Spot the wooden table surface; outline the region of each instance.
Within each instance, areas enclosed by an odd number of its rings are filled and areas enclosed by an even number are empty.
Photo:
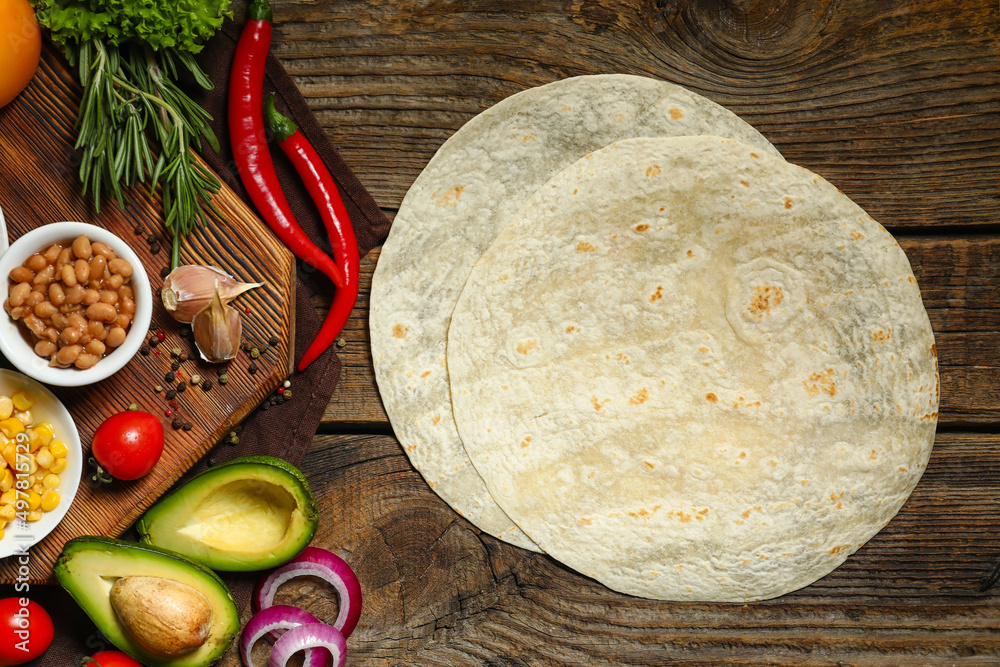
[[[368,289],[379,252],[372,252],[363,263],[362,296],[345,332],[344,372],[303,468],[318,492],[323,517],[316,543],[344,554],[358,570],[367,600],[360,625],[348,643],[351,665],[722,664],[1000,664],[1000,587],[978,590],[1000,555],[1000,151],[1000,6],[993,0],[370,0],[323,2],[274,0],[274,51],[291,73],[332,140],[389,216],[437,148],[471,117],[519,90],[573,75],[618,72],[646,75],[678,83],[721,103],[757,127],[788,159],[824,175],[895,234],[913,265],[937,339],[942,382],[938,438],[926,473],[898,517],[843,565],[811,586],[773,601],[742,605],[656,602],[619,595],[547,558],[486,537],[439,500],[411,466],[392,433],[373,378],[367,331]],[[278,596],[332,619],[336,598],[311,581]],[[222,664],[240,664],[233,652]]]

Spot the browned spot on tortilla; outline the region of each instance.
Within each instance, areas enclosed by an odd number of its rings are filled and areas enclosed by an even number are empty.
[[[421,378],[425,378],[429,376],[431,373],[431,371],[430,370],[426,370],[421,374]]]
[[[416,451],[417,447],[415,447],[417,446],[412,444],[407,446],[407,450],[408,452],[412,452]]]
[[[646,177],[650,177],[660,175],[662,171],[659,165],[655,164],[647,168],[646,173]]]
[[[575,326],[571,325],[566,328],[566,332],[569,333],[570,333],[577,330],[577,329]]]
[[[770,464],[772,467],[776,467],[777,465],[777,461],[772,459],[771,461],[770,459]]]
[[[521,448],[527,448],[530,444],[531,440],[531,436],[526,436],[526,437],[520,444]]]
[[[932,344],[930,350],[931,354],[933,357],[937,357],[937,354],[936,343]]]
[[[442,419],[440,415],[436,416],[431,419],[432,425],[437,425],[441,420]]]
[[[718,401],[718,396],[714,393],[710,392],[706,394],[706,400],[710,402],[715,403]]]
[[[597,474],[593,471],[592,471],[588,474],[588,478],[594,478],[596,475]]]
[[[754,285],[755,294],[751,299],[748,309],[751,315],[756,321],[760,322],[764,316],[780,305],[784,298],[783,289],[779,286],[775,286],[765,282],[763,285]]]
[[[594,252],[598,248],[585,241],[580,241],[576,248],[577,252]]]
[[[865,237],[865,235],[860,232],[861,231],[855,230],[849,235],[855,240],[860,240],[860,239]]]
[[[709,513],[709,508],[705,508],[697,512],[700,515],[707,515],[708,511]]]
[[[901,466],[896,470],[899,472],[908,472],[907,468]]]
[[[669,108],[668,112],[672,120],[678,120],[683,117],[683,113],[681,109],[677,108]]]
[[[647,461],[644,461],[643,464],[645,468],[649,470],[653,470],[655,468],[655,464],[651,462]]]
[[[873,333],[873,340],[876,342],[884,342],[890,338],[890,334],[884,331],[880,330]]]
[[[593,523],[593,519],[589,518],[581,518],[577,520],[579,521],[578,522],[583,525],[590,525]]]
[[[403,324],[398,323],[394,325],[392,334],[394,338],[401,339],[406,338],[409,327],[404,326]]]
[[[828,553],[831,555],[836,555],[846,548],[849,548],[850,545],[839,545],[830,549]]]
[[[744,187],[749,187],[749,185],[747,181],[741,179],[740,182],[740,184]]]
[[[526,135],[525,135],[519,140],[523,143],[524,143],[535,140],[537,139],[537,135],[533,133],[530,134]]]
[[[916,282],[915,278],[912,276],[907,276],[908,283],[909,282],[915,284]]]
[[[687,249],[686,256],[690,258],[695,256],[694,255],[693,251],[689,249],[688,251]]]
[[[920,419],[921,422],[927,422],[936,420],[938,416],[938,412],[934,412],[923,415]]]
[[[813,373],[808,379],[803,381],[803,383],[808,394],[814,396],[822,392],[832,396],[836,395],[836,385],[834,379],[834,373],[833,369],[828,369],[824,372]]]
[[[703,353],[707,353],[711,351],[710,350],[708,347],[702,346],[700,348],[699,346],[699,351]]]
[[[578,189],[575,188],[573,192],[574,195],[578,193]]]
[[[694,518],[699,521],[703,521],[705,517],[699,514],[694,516]]]
[[[592,396],[591,399],[592,404],[595,410],[600,411],[603,409],[604,404],[610,401],[610,399],[599,400],[596,396]]]
[[[526,355],[530,353],[535,349],[539,349],[539,345],[537,339],[532,339],[528,340],[519,342],[516,348],[518,353]]]
[[[750,155],[751,157],[755,159],[759,159],[759,156],[755,153],[751,152]]]
[[[439,207],[451,207],[455,206],[464,189],[463,185],[457,185],[450,188],[442,195],[436,198],[435,204]],[[432,196],[433,197],[437,196],[435,192]]]
[[[654,302],[660,299],[662,299],[663,295],[663,289],[662,285],[658,286],[654,294],[651,295],[650,302]]]
[[[644,403],[648,400],[649,392],[647,388],[642,388],[633,396],[629,400],[630,405],[640,405]]]
[[[691,521],[692,517],[691,515],[684,512],[679,512],[678,515],[681,523],[687,523]]]
[[[746,458],[747,456],[746,452],[741,451],[739,455],[739,458]]]
[[[784,200],[784,207],[785,209],[789,209],[793,208],[793,205],[791,197],[785,195]]]
[[[869,455],[869,460],[877,460],[876,450],[872,448],[871,453],[870,457]]]
[[[648,224],[643,223],[638,225],[634,228],[636,232],[642,233],[648,231],[650,227],[649,226]]]

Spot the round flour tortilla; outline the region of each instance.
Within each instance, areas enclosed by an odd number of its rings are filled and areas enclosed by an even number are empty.
[[[538,550],[496,505],[466,454],[454,425],[445,356],[446,338],[452,311],[472,267],[510,218],[539,186],[577,159],[612,142],[632,137],[713,134],[738,139],[773,155],[779,154],[758,132],[723,107],[673,84],[631,75],[597,75],[567,79],[521,92],[503,101],[468,122],[442,146],[406,194],[382,250],[372,284],[370,321],[371,343],[377,381],[393,430],[411,461],[438,495],[485,532],[528,549]]]
[[[938,384],[933,334],[909,262],[889,233],[837,189],[816,175],[744,144],[715,137],[628,140],[586,156],[539,189],[477,263],[454,310],[448,341],[448,362],[457,428],[472,461],[501,508],[546,554],[620,592],[656,599],[742,602],[775,597],[807,585],[834,569],[892,519],[915,486],[930,456],[937,418]]]

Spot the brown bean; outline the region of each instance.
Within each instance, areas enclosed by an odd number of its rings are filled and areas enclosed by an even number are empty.
[[[57,342],[59,336],[59,332],[56,328],[52,326],[48,326],[43,332],[41,338],[49,341],[53,343]]]
[[[99,339],[103,339],[106,329],[105,325],[102,322],[94,320],[89,320],[87,328],[87,332],[93,337]]]
[[[28,258],[29,259],[25,263],[29,269],[36,272],[42,270],[48,263],[44,256],[38,253],[37,253]]]
[[[112,274],[117,274],[127,278],[131,276],[133,272],[133,267],[125,259],[116,258],[108,262],[108,267]]]
[[[103,280],[105,268],[107,268],[107,260],[101,255],[94,255],[90,261],[90,272],[89,276],[91,281],[99,280]]]
[[[111,322],[116,320],[118,316],[116,309],[112,305],[99,302],[91,305],[87,308],[87,317],[92,320],[98,320],[104,322]]]
[[[77,328],[71,326],[62,330],[60,334],[60,340],[69,345],[77,344],[83,333]]]
[[[126,313],[119,313],[116,319],[115,325],[126,330],[131,322],[132,316]]]
[[[90,306],[99,302],[99,292],[95,289],[89,288],[84,291],[82,302],[85,306]]]
[[[72,263],[73,259],[72,247],[62,248],[55,264],[57,272],[61,272],[62,268],[66,265]]]
[[[100,359],[100,356],[88,353],[83,353],[78,356],[74,362],[74,366],[79,369],[85,370],[93,367]]]
[[[67,264],[61,268],[61,280],[67,287],[71,288],[77,286],[78,282],[76,277],[75,268],[73,265]]]
[[[115,259],[116,255],[112,249],[104,243],[99,242],[95,242],[91,244],[92,253],[103,256],[107,260]]]
[[[36,290],[32,290],[28,295],[25,300],[25,305],[33,308],[36,305],[40,303],[45,300],[45,295],[40,291]]]
[[[33,315],[28,315],[23,318],[24,323],[32,333],[40,337],[45,328],[45,324],[37,316]]]
[[[55,273],[55,269],[53,265],[48,265],[36,274],[32,282],[33,284],[46,286],[53,280]]]
[[[103,356],[106,350],[105,344],[101,341],[96,339],[93,339],[85,345],[85,350],[89,353],[99,357]]]
[[[60,331],[68,326],[68,319],[65,315],[60,312],[58,312],[52,315],[51,321],[53,326]]]
[[[122,285],[119,290],[119,294],[123,297],[128,297],[133,298],[134,296],[133,288],[129,285]]]
[[[119,303],[119,312],[127,314],[134,315],[135,311],[135,303],[132,298],[127,296],[123,296]]]
[[[78,283],[85,283],[89,280],[90,274],[90,270],[89,263],[83,259],[77,259],[74,265],[75,276]]]
[[[69,364],[73,363],[82,352],[82,346],[73,344],[62,348],[56,353],[56,358],[60,363]]]
[[[119,298],[118,292],[111,290],[101,290],[99,293],[99,298],[100,302],[105,303],[110,305],[114,305],[118,302]]]
[[[120,327],[111,328],[105,341],[107,347],[116,348],[123,344],[126,338],[126,333],[124,328]]]
[[[92,254],[92,248],[90,240],[84,235],[80,235],[73,241],[72,245],[73,255],[79,259],[89,260]]]
[[[117,274],[110,276],[105,282],[105,286],[115,290],[120,290],[123,286],[124,280],[122,276]]]
[[[77,312],[78,313],[73,313],[68,316],[68,325],[73,328],[76,329],[82,333],[87,330],[89,323],[87,319],[82,314]]]
[[[84,333],[78,341],[80,345],[85,346],[91,342],[92,342],[93,338],[89,333]]]
[[[21,306],[25,301],[31,291],[31,287],[27,282],[22,282],[17,284],[11,289],[9,298],[11,306],[14,307]]]
[[[80,303],[72,304],[67,303],[59,307],[61,312],[66,315],[74,313],[79,312],[84,309]]]
[[[11,270],[10,275],[10,279],[16,283],[29,282],[34,278],[34,272],[28,268],[23,266],[18,266]]]
[[[50,319],[54,314],[58,312],[58,308],[49,301],[43,301],[34,307],[34,314],[39,317],[46,320]]]
[[[54,354],[58,349],[55,343],[48,340],[40,340],[34,345],[34,350],[37,355],[44,357],[48,357]]]
[[[10,315],[12,319],[17,320],[21,318],[24,314],[24,308],[20,306],[14,307],[10,310]]]
[[[42,254],[46,259],[49,264],[54,264],[57,260],[58,256],[62,249],[62,246],[58,244],[51,244]]]
[[[60,282],[54,282],[49,286],[48,295],[50,301],[57,306],[61,306],[65,301],[65,292]]]
[[[66,290],[66,304],[78,304],[82,301],[85,291],[83,287],[78,284],[74,284]]]

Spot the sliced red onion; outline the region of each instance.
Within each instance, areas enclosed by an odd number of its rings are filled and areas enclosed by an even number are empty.
[[[300,608],[288,605],[274,605],[255,614],[247,623],[241,636],[240,645],[240,652],[243,663],[246,667],[255,667],[251,657],[251,651],[255,643],[266,634],[279,638],[283,631],[287,631],[305,624],[315,624],[319,622],[311,613]],[[309,649],[306,654],[303,667],[329,667],[330,661],[326,651]]]
[[[298,576],[316,576],[331,584],[337,591],[339,598],[339,614],[332,626],[341,632],[345,638],[349,637],[357,625],[362,610],[362,592],[360,584],[355,574],[346,561],[330,551],[315,547],[308,546],[295,558],[272,571],[259,582],[254,593],[254,602],[258,609],[265,609],[271,606],[277,589],[285,582]]]
[[[269,667],[286,667],[288,661],[291,656],[299,651],[306,650],[319,653],[318,648],[326,649],[333,658],[332,667],[341,667],[345,664],[346,650],[346,642],[342,633],[332,626],[322,623],[307,623],[293,628],[285,632],[274,645],[270,656]]]

